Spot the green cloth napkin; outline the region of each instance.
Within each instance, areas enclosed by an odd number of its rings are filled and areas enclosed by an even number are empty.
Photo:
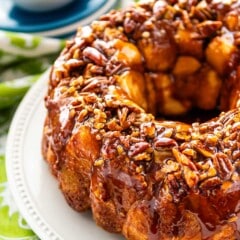
[[[34,240],[38,238],[30,228],[19,212],[15,204],[10,191],[7,179],[5,167],[5,147],[7,135],[7,132],[11,119],[16,108],[21,99],[34,82],[36,82],[43,72],[50,66],[61,50],[64,44],[64,40],[46,38],[25,34],[0,31],[0,240]]]

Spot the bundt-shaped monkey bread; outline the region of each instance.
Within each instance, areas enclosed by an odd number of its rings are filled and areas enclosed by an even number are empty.
[[[108,231],[121,233],[129,240],[201,240],[229,240],[240,239],[240,54],[240,1],[230,0],[171,0],[167,1],[161,0],[139,3],[119,11],[112,11],[90,25],[79,29],[74,39],[68,41],[65,48],[54,64],[50,76],[48,93],[45,99],[47,114],[44,129],[42,151],[54,174],[60,183],[60,187],[68,203],[79,212],[91,207],[96,223]],[[206,112],[213,111],[222,112],[210,120],[190,124],[174,121],[176,116],[187,116],[192,108]]]

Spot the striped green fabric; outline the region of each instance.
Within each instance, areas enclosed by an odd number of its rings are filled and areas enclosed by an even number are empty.
[[[20,100],[31,86],[35,83],[44,71],[49,68],[53,61],[57,56],[63,47],[64,40],[44,38],[38,36],[34,36],[26,34],[12,33],[4,31],[0,31],[0,240],[37,240],[38,238],[28,225],[19,212],[11,194],[6,174],[5,163],[5,156],[4,158],[7,132],[11,119]]]

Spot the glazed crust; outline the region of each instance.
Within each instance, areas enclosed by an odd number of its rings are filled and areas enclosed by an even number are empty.
[[[222,240],[240,239],[239,219],[240,205],[240,181],[239,177],[240,165],[240,114],[239,21],[240,1],[176,1],[170,0],[140,3],[120,11],[113,11],[88,26],[79,29],[74,39],[68,41],[64,50],[54,64],[50,76],[48,93],[45,99],[47,111],[43,134],[42,152],[56,178],[67,201],[77,212],[91,208],[96,223],[108,231],[121,233],[129,240],[166,239]],[[185,114],[192,108],[207,110],[219,108],[222,112],[218,117],[203,123],[187,124],[180,122],[157,120],[155,116],[173,116]]]

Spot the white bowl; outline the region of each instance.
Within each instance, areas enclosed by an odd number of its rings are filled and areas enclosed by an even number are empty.
[[[38,12],[54,10],[62,7],[75,0],[12,0],[17,6],[21,8],[29,11],[33,11]]]

